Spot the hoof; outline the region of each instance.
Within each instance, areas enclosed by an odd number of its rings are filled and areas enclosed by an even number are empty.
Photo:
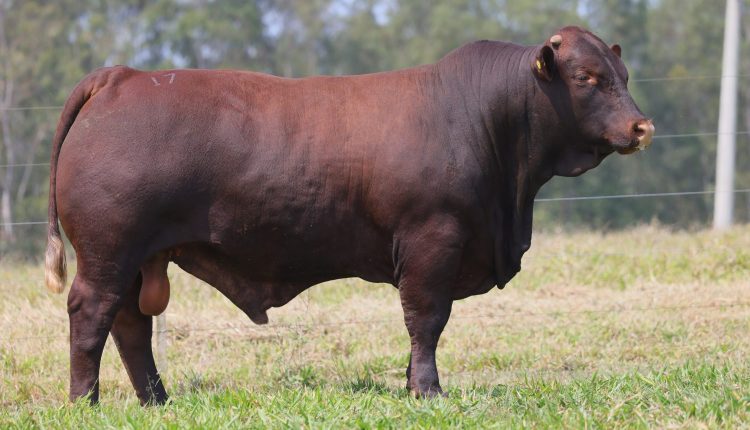
[[[169,402],[169,398],[165,393],[164,395],[151,397],[145,401],[141,400],[140,403],[142,407],[156,407],[165,405]]]
[[[431,399],[440,397],[444,398],[448,397],[446,393],[438,386],[436,387],[431,387],[424,390],[416,389],[418,388],[413,388],[409,389],[410,393],[417,398],[422,398]]]

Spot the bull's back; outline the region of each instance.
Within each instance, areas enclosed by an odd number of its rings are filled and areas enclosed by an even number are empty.
[[[313,253],[324,266],[327,255],[346,271],[349,264],[342,255],[352,260],[388,247],[395,217],[387,205],[400,206],[382,191],[388,187],[387,165],[411,153],[417,137],[407,135],[415,129],[408,124],[418,114],[417,97],[408,97],[409,82],[398,75],[292,80],[245,72],[184,70],[149,72],[119,69],[82,109],[61,150],[58,190],[61,223],[71,236],[98,230],[118,231],[152,251],[179,243],[210,242],[257,263],[294,265]]]

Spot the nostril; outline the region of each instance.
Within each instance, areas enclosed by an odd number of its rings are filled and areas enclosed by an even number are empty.
[[[652,122],[649,120],[643,120],[635,123],[633,127],[633,132],[635,133],[636,137],[640,138],[646,136],[653,136],[655,129]]]
[[[646,128],[643,122],[638,122],[633,125],[633,131],[636,137],[639,137],[643,136],[646,132]]]

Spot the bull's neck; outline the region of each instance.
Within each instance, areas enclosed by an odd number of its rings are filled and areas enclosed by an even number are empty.
[[[471,137],[459,143],[473,146],[471,153],[477,154],[482,177],[491,180],[488,198],[495,203],[489,206],[489,222],[494,226],[496,283],[502,287],[520,268],[521,257],[530,246],[534,198],[539,189],[553,175],[544,169],[545,127],[535,113],[542,98],[538,97],[538,85],[531,69],[538,47],[525,47],[499,42],[478,42],[459,49],[438,63],[440,80],[448,95],[445,105],[460,105],[450,109],[450,114],[460,109],[464,118],[463,129],[473,130]]]
[[[543,155],[542,141],[545,127],[534,114],[534,104],[539,102],[537,81],[531,69],[538,47],[526,47],[508,43],[483,41],[467,45],[450,54],[437,64],[442,83],[449,88],[448,92],[452,104],[460,103],[468,126],[474,130],[473,137],[461,144],[473,145],[476,152],[489,162],[483,166],[490,169],[498,181],[503,199],[510,195],[519,200],[517,204],[531,203],[542,184],[551,178],[552,174],[540,161]]]

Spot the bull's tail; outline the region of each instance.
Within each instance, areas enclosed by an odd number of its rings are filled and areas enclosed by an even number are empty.
[[[45,282],[49,291],[60,294],[65,289],[67,273],[65,252],[58,221],[56,194],[56,183],[57,163],[62,145],[79,112],[84,105],[102,85],[106,80],[108,69],[100,69],[90,74],[79,83],[73,91],[64,106],[54,137],[51,152],[48,215],[48,242],[45,257]]]

